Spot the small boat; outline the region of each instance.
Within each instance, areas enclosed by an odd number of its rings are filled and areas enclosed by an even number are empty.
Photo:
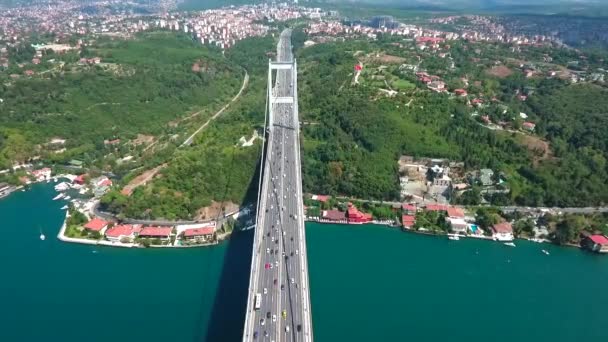
[[[547,255],[551,255],[550,254],[548,251],[543,249],[542,252]]]
[[[62,194],[59,194],[52,199],[53,200],[58,200],[64,197],[66,195]]]
[[[512,242],[508,242],[504,243],[505,246],[516,247],[516,245]]]
[[[460,239],[459,236],[455,235],[449,235],[448,238],[449,240],[453,240],[458,241]]]
[[[68,205],[64,205],[64,206],[60,208],[63,210],[64,210],[68,209]]]
[[[69,196],[66,196],[65,195],[64,200],[68,200],[72,198],[68,195]]]
[[[40,235],[40,240],[44,241],[45,239],[45,235],[43,234]]]

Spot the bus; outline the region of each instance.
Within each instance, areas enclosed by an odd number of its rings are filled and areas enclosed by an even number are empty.
[[[255,295],[254,304],[254,308],[255,310],[259,310],[261,307],[261,302],[262,298],[260,293],[258,293]]]

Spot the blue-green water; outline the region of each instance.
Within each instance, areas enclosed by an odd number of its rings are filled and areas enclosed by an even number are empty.
[[[446,239],[409,234],[378,226],[344,226],[307,224],[307,233],[315,341],[552,341],[607,340],[605,312],[608,302],[608,258],[570,249],[518,241],[516,249],[486,241],[471,240],[451,241]],[[213,248],[153,250],[106,248],[63,243],[55,239],[63,218],[62,203],[50,200],[55,194],[50,185],[42,184],[27,192],[18,192],[0,201],[1,262],[0,293],[0,342],[60,341],[64,342],[101,341],[239,341],[244,318],[252,236],[250,232],[238,234],[228,242]],[[45,241],[38,240],[41,228],[47,237]],[[541,253],[542,248],[549,250],[551,255]]]

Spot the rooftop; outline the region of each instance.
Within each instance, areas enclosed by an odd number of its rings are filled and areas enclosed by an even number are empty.
[[[101,230],[108,225],[108,222],[104,220],[98,218],[94,218],[84,225],[84,228],[95,231],[99,231]]]

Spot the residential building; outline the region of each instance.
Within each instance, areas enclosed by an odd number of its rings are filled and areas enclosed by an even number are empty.
[[[449,218],[460,219],[464,219],[465,215],[463,210],[461,208],[455,207],[448,207],[447,210],[447,214]]]
[[[141,225],[133,225],[128,224],[124,225],[116,225],[106,230],[105,236],[108,241],[115,242],[121,242],[121,240],[128,240],[130,241],[134,239],[141,230]]]
[[[210,222],[208,223],[196,224],[180,225],[176,226],[176,229],[183,239],[188,240],[193,240],[200,241],[204,242],[212,240],[216,229],[216,222]]]
[[[337,210],[326,210],[322,211],[322,220],[324,220],[329,222],[340,223],[347,223],[347,221],[345,213]]]
[[[139,231],[138,237],[143,238],[157,238],[163,240],[167,240],[170,236],[172,231],[172,227],[171,227],[149,226],[151,227],[145,227]]]
[[[417,208],[415,203],[411,203],[407,204],[406,203],[402,204],[402,209],[405,215],[415,215],[417,211]]]
[[[451,231],[455,233],[466,233],[468,230],[468,225],[466,221],[464,219],[460,218],[454,218],[450,217],[446,220],[449,222]]]
[[[601,235],[590,235],[585,237],[581,242],[582,247],[594,252],[601,253],[608,253],[608,237]]]
[[[494,179],[493,181],[494,174],[493,170],[489,169],[481,169],[479,172],[479,180],[483,186],[490,186],[494,184]]]
[[[104,220],[98,218],[94,218],[87,223],[83,226],[85,230],[98,232],[102,235],[104,233],[108,226],[108,222]]]
[[[503,241],[511,241],[514,239],[512,226],[511,223],[507,222],[501,222],[503,223],[499,223],[492,226],[493,238],[494,240]]]
[[[352,203],[348,203],[348,209],[347,213],[348,219],[348,223],[360,224],[365,223],[372,221],[372,214],[364,213],[358,210]]]
[[[411,229],[414,225],[416,221],[415,216],[411,215],[402,215],[402,224],[403,228],[407,229]]]

